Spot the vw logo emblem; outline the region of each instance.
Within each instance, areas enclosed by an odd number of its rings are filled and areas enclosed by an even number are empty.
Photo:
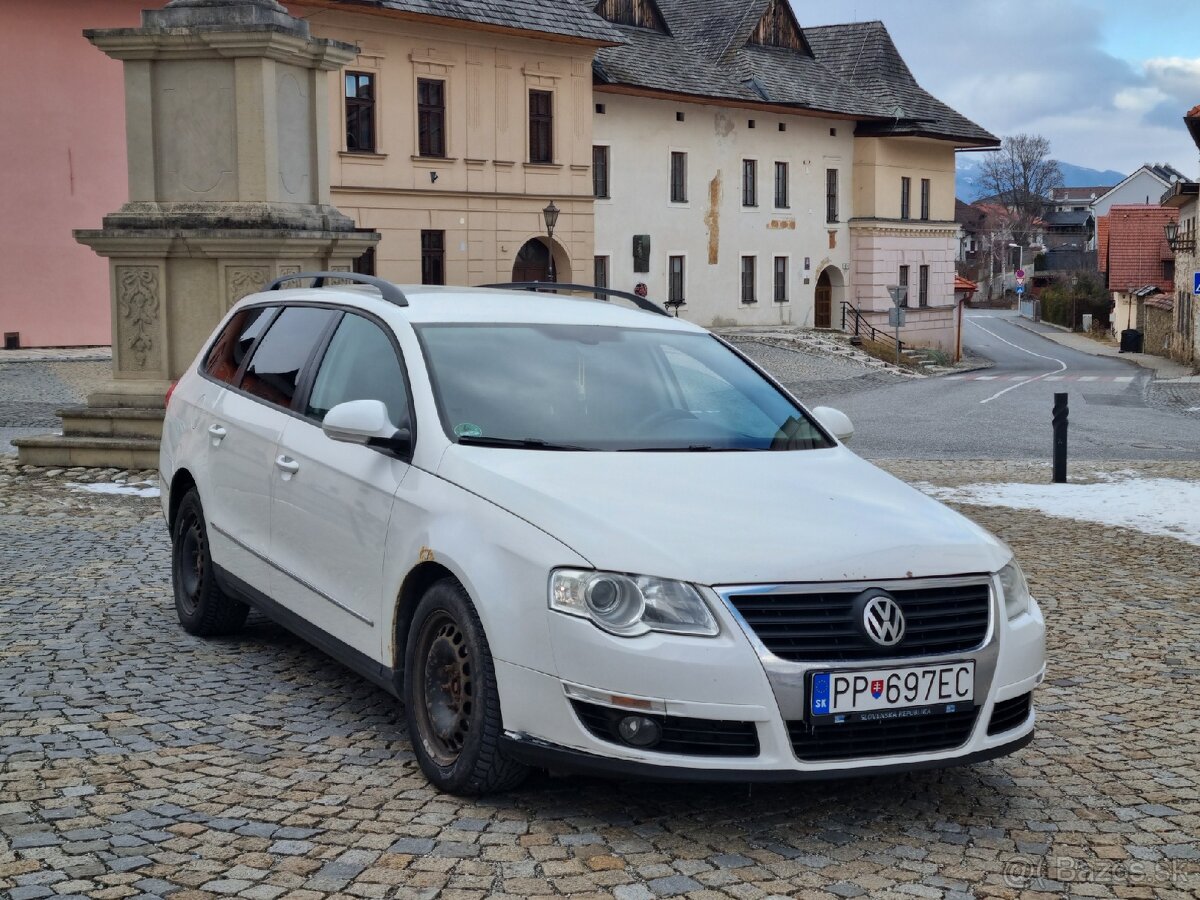
[[[871,591],[862,608],[861,621],[865,634],[878,645],[884,647],[893,647],[903,639],[906,626],[904,615],[899,605],[891,595],[881,591]]]

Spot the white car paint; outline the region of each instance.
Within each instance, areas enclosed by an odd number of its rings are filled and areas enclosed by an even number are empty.
[[[1030,692],[1044,677],[1044,621],[1036,604],[1009,621],[995,573],[1011,560],[1011,552],[982,528],[861,459],[838,442],[828,449],[735,453],[548,452],[459,445],[443,431],[414,322],[590,324],[704,333],[693,324],[589,300],[467,289],[404,287],[410,306],[391,305],[367,288],[288,289],[244,298],[229,315],[250,304],[319,301],[369,313],[390,327],[405,358],[415,414],[416,440],[410,465],[365,446],[333,441],[316,424],[271,408],[200,374],[195,361],[178,383],[168,407],[161,450],[162,505],[171,514],[171,486],[184,474],[194,479],[213,531],[212,557],[219,565],[273,597],[284,609],[385,671],[401,668],[405,580],[420,566],[436,562],[460,580],[478,610],[495,660],[505,733],[514,744],[557,748],[657,769],[810,775],[953,762],[1019,743],[1033,731],[1033,713],[1016,729],[990,738],[985,729],[994,703]],[[806,672],[834,668],[885,669],[886,663],[783,663],[762,651],[720,591],[725,586],[895,581],[977,575],[991,582],[991,622],[984,648],[954,656],[984,659],[975,691],[981,712],[967,743],[949,750],[815,763],[801,761],[791,749],[783,709],[796,707]],[[653,632],[634,638],[614,636],[586,620],[549,609],[547,594],[550,571],[564,567],[638,573],[697,585],[721,631],[715,638]],[[754,757],[706,757],[645,750],[599,739],[580,723],[566,695],[573,688],[659,703],[668,715],[754,722],[760,750]]]

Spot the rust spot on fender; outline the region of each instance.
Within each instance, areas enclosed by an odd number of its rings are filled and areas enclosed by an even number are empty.
[[[704,221],[708,230],[708,265],[718,265],[719,249],[720,209],[722,182],[721,172],[719,170],[709,184],[708,209],[705,214]]]
[[[424,546],[419,550],[419,560],[422,562],[430,562],[434,561],[435,555],[431,548]]]

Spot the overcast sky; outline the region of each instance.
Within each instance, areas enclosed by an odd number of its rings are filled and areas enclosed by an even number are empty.
[[[1129,173],[1145,162],[1168,162],[1193,178],[1200,174],[1200,155],[1180,120],[1187,110],[1200,103],[1200,6],[1194,0],[826,0],[791,0],[801,26],[878,19],[884,22],[917,80],[931,93],[999,136],[1023,132],[1042,134],[1050,140],[1054,157],[1074,164]]]

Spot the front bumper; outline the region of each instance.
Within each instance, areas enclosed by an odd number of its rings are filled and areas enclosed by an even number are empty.
[[[1009,622],[993,593],[992,621],[985,644],[968,653],[936,658],[877,660],[860,664],[862,668],[879,668],[967,658],[976,660],[976,716],[966,741],[949,749],[818,761],[799,759],[787,724],[803,716],[805,675],[817,669],[854,668],[856,664],[788,663],[767,653],[714,591],[708,599],[722,626],[720,637],[708,639],[652,634],[633,639],[615,638],[582,619],[551,613],[551,633],[558,673],[551,675],[497,659],[496,671],[504,714],[504,744],[509,755],[536,765],[671,780],[797,780],[848,777],[949,766],[980,761],[1011,753],[1032,740],[1035,716],[1032,710],[1022,723],[992,736],[987,732],[995,704],[1029,694],[1044,678],[1044,621],[1037,607]],[[583,724],[565,691],[571,687],[643,700],[669,717],[751,723],[757,734],[758,753],[746,756],[688,755],[636,748],[599,737]]]

